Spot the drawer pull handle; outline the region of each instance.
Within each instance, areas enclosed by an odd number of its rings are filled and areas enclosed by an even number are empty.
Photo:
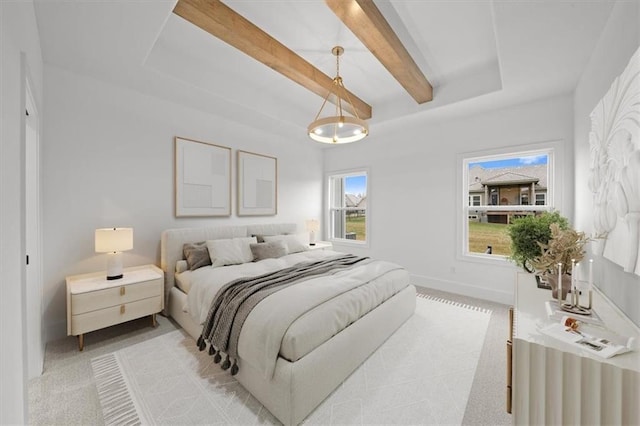
[[[120,314],[124,314],[125,312],[125,305],[121,305],[120,310]]]
[[[125,287],[123,286],[121,287],[120,288],[120,295],[123,296],[125,295]]]

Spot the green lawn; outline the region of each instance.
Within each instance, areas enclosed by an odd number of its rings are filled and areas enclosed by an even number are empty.
[[[469,223],[469,252],[484,253],[488,245],[492,245],[492,254],[496,254],[509,256],[511,254],[510,245],[511,241],[507,231],[509,225],[490,223],[482,223],[471,221]]]
[[[366,225],[365,216],[355,217],[351,217],[347,216],[346,221],[346,233],[352,232],[356,232],[356,240],[362,241],[366,240]]]

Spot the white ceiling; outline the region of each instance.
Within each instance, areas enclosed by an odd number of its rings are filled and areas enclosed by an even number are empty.
[[[448,116],[517,104],[573,91],[613,6],[609,0],[589,1],[388,0],[375,2],[434,87],[434,101],[419,106],[321,0],[230,0],[225,3],[331,77],[335,76],[335,58],[329,53],[334,44],[346,47],[340,66],[346,87],[373,107],[372,132],[377,124],[411,115],[415,117]],[[176,0],[135,1],[35,0],[38,25],[45,62],[231,119],[277,133],[303,132],[320,108],[321,98],[172,13]]]

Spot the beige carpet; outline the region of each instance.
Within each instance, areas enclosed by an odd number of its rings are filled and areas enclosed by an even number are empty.
[[[309,424],[461,424],[491,315],[490,311],[441,299],[418,297],[416,313],[304,421]],[[278,424],[277,420],[227,373],[221,370],[205,352],[199,352],[192,338],[178,330],[93,359],[92,364],[105,424],[123,424],[139,422],[147,424]]]

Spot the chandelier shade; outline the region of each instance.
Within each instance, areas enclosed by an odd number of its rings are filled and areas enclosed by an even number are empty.
[[[366,121],[359,118],[355,112],[355,116],[345,116],[342,106],[343,99],[351,105],[351,110],[356,111],[345,88],[342,79],[339,74],[339,57],[345,52],[341,46],[337,46],[332,49],[332,53],[336,56],[336,76],[333,80],[334,86],[334,90],[327,94],[314,121],[308,127],[308,134],[310,138],[318,142],[333,144],[339,144],[355,142],[361,140],[367,136],[369,132],[368,125]],[[322,118],[320,116],[329,98],[333,94],[336,98],[336,104],[335,115]]]

